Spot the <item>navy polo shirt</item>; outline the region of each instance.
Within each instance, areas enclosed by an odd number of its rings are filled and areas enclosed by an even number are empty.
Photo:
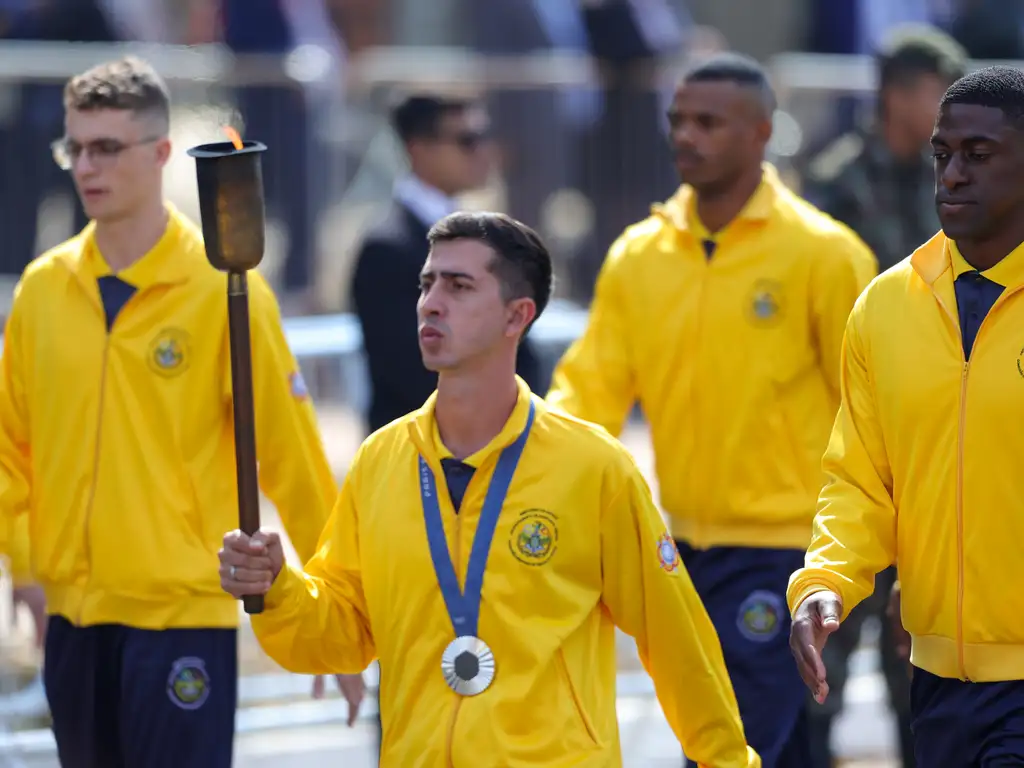
[[[455,458],[443,443],[435,422],[433,426],[433,440],[435,449],[440,457],[440,461],[446,484],[452,504],[456,513],[459,512],[470,482],[480,462],[479,453],[468,457],[464,461]]]
[[[1005,290],[1005,286],[992,279],[993,270],[981,272],[973,268],[956,249],[952,249],[951,257],[954,274],[954,288],[965,359],[969,361],[980,326],[989,312]]]
[[[454,509],[458,514],[470,481],[476,469],[471,465],[453,458],[443,458],[441,462],[446,482]]]

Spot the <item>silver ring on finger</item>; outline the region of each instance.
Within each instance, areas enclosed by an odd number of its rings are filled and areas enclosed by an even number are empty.
[[[236,566],[234,565],[230,565],[229,568],[229,575],[230,579],[235,580],[236,576]]]

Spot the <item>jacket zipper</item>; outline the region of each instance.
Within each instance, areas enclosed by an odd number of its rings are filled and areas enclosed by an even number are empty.
[[[699,361],[703,358],[704,340],[703,333],[706,325],[707,301],[707,283],[711,277],[711,259],[704,259],[699,284],[697,323],[696,334],[696,352],[694,359]],[[700,544],[704,537],[703,528],[710,510],[703,509],[696,509],[698,517],[695,521],[693,544]],[[690,386],[689,401],[691,405],[690,413],[695,415],[703,412],[696,401],[697,382],[695,375]],[[700,434],[699,429],[696,434]],[[696,466],[695,462],[692,466]]]
[[[453,748],[454,744],[454,735],[457,718],[461,707],[462,697],[456,695],[449,723],[446,752],[448,768],[454,768]],[[456,511],[456,521],[452,561],[457,576],[461,570],[461,531],[462,511]],[[463,496],[463,510],[466,498],[470,495],[468,486]],[[475,480],[479,469],[470,480],[470,485]],[[464,589],[464,582],[459,586]],[[445,487],[447,493],[447,481]],[[441,476],[444,476],[442,471]]]
[[[85,593],[89,590],[93,575],[91,545],[91,520],[98,482],[98,475],[100,456],[107,373],[112,335],[114,327],[126,308],[136,300],[140,291],[136,291],[121,307],[106,333],[103,348],[99,398],[97,409],[97,418],[94,442],[94,453],[92,477],[86,509],[84,537],[84,546],[87,571],[86,576]],[[84,595],[77,608],[78,626],[82,624],[85,600]],[[101,310],[105,314],[105,308]]]
[[[963,607],[965,588],[964,525],[964,447],[966,428],[966,405],[970,363],[961,339],[959,344],[962,364],[960,402],[958,422],[957,469],[956,512],[957,524],[957,593],[956,626],[957,663],[961,679],[969,682],[965,660]],[[959,329],[959,321],[936,291],[936,299],[953,324],[954,328]],[[1005,297],[1005,293],[991,308],[979,326],[974,342],[974,348],[978,344],[985,322]]]
[[[110,343],[110,331],[105,338],[100,379],[100,390],[94,444],[94,457],[91,483],[86,508],[84,528],[84,545],[86,564],[86,579],[85,592],[87,593],[91,582],[92,572],[91,539],[91,517],[97,489],[103,419],[103,413],[105,402],[105,391]],[[84,593],[77,608],[77,625],[82,626],[85,597]]]
[[[969,360],[964,359],[962,371],[961,390],[961,400],[959,412],[957,466],[957,498],[956,502],[957,516],[957,605],[956,634],[958,665],[961,678],[965,681],[969,680],[966,671],[964,652],[963,625],[964,577],[964,520],[963,507],[964,449],[967,387],[970,364]]]

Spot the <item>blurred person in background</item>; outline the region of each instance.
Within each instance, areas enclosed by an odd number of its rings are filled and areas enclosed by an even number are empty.
[[[49,142],[61,130],[62,112],[62,90],[60,85],[44,82],[25,81],[12,86],[14,108],[5,122],[0,116],[0,163],[6,179],[0,186],[0,229],[4,234],[4,246],[0,260],[0,274],[17,276],[39,252],[40,208],[45,199],[56,193],[76,202],[72,205],[72,230],[79,231],[89,220],[75,198],[74,188],[67,176],[46,159],[49,153]],[[52,42],[83,42],[112,43],[121,40],[102,0],[0,0],[0,32],[5,40]]]
[[[270,75],[261,81],[247,82],[235,90],[237,106],[243,120],[245,137],[261,140],[270,147],[262,162],[269,214],[280,219],[287,234],[287,246],[279,274],[283,304],[307,312],[316,261],[317,234],[321,213],[327,202],[326,180],[331,158],[317,133],[317,118],[323,111],[317,103],[328,99],[325,90],[312,90],[323,82],[307,83],[294,79],[287,67],[288,57],[301,48],[310,54],[315,48],[326,65],[324,75],[331,87],[341,88],[340,68],[345,57],[344,42],[332,23],[333,17],[323,0],[215,0],[219,3],[223,43],[244,60],[237,65],[240,75],[262,71]]]
[[[223,275],[208,263],[200,230],[163,199],[163,174],[170,155],[170,101],[164,81],[147,63],[130,57],[102,64],[71,79],[65,86],[65,135],[53,143],[53,159],[71,175],[90,223],[81,233],[36,259],[22,273],[4,331],[0,396],[0,511],[10,518],[28,516],[30,567],[45,590],[49,618],[45,641],[44,677],[59,760],[64,768],[116,765],[132,768],[190,765],[230,768],[232,759],[238,677],[238,605],[224,596],[216,582],[216,536],[237,520],[230,371]],[[311,556],[337,492],[302,376],[285,340],[274,294],[255,272],[251,279],[255,409],[261,487],[275,505],[303,562]],[[0,552],[15,554],[20,544],[0,536]]]
[[[954,37],[962,44],[972,59],[1014,61],[1024,59],[1024,5],[1018,0],[951,0],[954,8],[949,28]]]
[[[638,401],[650,425],[661,499],[684,563],[718,631],[750,745],[761,755],[765,768],[804,768],[809,764],[805,690],[789,652],[785,592],[790,573],[802,563],[823,476],[819,465],[839,401],[839,355],[848,312],[877,268],[871,252],[857,236],[786,189],[765,157],[776,101],[764,71],[752,58],[722,53],[699,62],[681,80],[668,114],[677,172],[686,181],[666,204],[654,206],[650,217],[628,228],[612,246],[599,277],[586,331],[557,365],[548,401],[617,435]]]
[[[682,55],[691,39],[693,24],[684,3],[667,0],[576,0],[587,36],[588,49],[594,59],[600,83],[600,110],[580,145],[584,192],[594,205],[593,248],[571,264],[574,298],[585,303],[592,299],[595,280],[608,245],[629,225],[647,212],[647,201],[667,197],[676,185],[663,118],[673,88],[658,76],[661,60]]]
[[[929,142],[939,101],[948,86],[967,70],[966,52],[950,37],[936,28],[908,27],[894,31],[877,55],[878,93],[876,119],[869,128],[844,134],[809,161],[802,192],[812,203],[852,228],[873,249],[882,270],[891,267],[937,231],[939,224],[934,205],[934,176]]]
[[[410,171],[395,184],[393,200],[382,221],[366,234],[357,253],[350,293],[361,325],[371,384],[371,400],[366,420],[370,432],[419,407],[436,387],[437,374],[424,368],[419,346],[415,307],[419,289],[419,274],[428,253],[427,232],[438,220],[459,209],[457,196],[483,187],[494,167],[489,115],[479,101],[433,94],[413,94],[398,99],[391,112],[391,123],[406,152]],[[531,387],[543,392],[541,364],[528,338],[519,349],[518,371]]]
[[[897,264],[940,229],[934,201],[935,181],[930,140],[940,100],[948,87],[966,72],[966,53],[952,38],[935,28],[915,27],[895,30],[877,56],[879,90],[876,122],[870,130],[853,132],[838,139],[810,162],[804,191],[809,200],[853,229],[873,250],[883,270]],[[831,766],[831,726],[842,705],[842,694],[849,671],[849,657],[858,645],[864,620],[873,615],[881,619],[881,655],[891,703],[897,717],[902,765],[915,765],[909,721],[909,660],[900,657],[895,629],[887,614],[890,595],[896,579],[896,567],[890,567],[877,576],[875,592],[846,620],[824,651],[830,674],[831,695],[824,706],[811,708],[812,749],[816,768]]]
[[[495,141],[500,160],[500,173],[505,187],[508,213],[532,227],[541,227],[547,206],[558,191],[581,188],[584,158],[581,143],[601,113],[601,97],[597,89],[583,86],[540,83],[529,87],[499,85],[490,89],[485,98],[494,123]],[[579,0],[495,0],[485,3],[468,0],[465,7],[474,44],[481,54],[491,57],[523,56],[544,54],[585,55],[589,54],[589,41]]]

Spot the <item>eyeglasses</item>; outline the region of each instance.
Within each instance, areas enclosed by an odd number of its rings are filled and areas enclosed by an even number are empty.
[[[51,143],[51,149],[54,161],[63,171],[70,171],[84,151],[97,167],[105,168],[113,164],[122,152],[133,147],[147,144],[160,140],[163,136],[152,136],[133,142],[125,142],[112,138],[101,138],[82,144],[68,137],[63,137]]]

